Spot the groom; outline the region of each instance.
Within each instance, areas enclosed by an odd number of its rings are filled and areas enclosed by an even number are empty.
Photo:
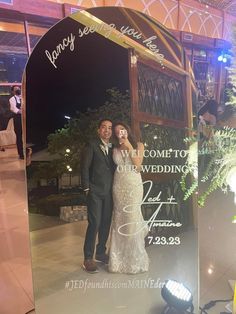
[[[93,258],[95,249],[96,237],[98,233],[98,243],[96,247],[96,253],[95,257],[96,261],[108,264],[108,256],[106,253],[106,243],[109,235],[112,212],[112,188],[114,168],[114,164],[112,158],[112,146],[109,141],[112,134],[112,121],[108,119],[104,119],[99,122],[98,131],[98,138],[89,143],[84,152],[82,163],[81,174],[82,186],[87,196],[88,225],[85,238],[84,249],[84,262],[83,267],[87,272],[94,273],[99,271]]]

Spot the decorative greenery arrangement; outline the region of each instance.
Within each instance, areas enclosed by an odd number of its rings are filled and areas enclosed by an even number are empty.
[[[236,129],[225,127],[223,129],[215,130],[213,131],[213,135],[207,144],[206,142],[201,151],[201,147],[199,154],[204,156],[208,154],[210,158],[206,165],[205,170],[201,179],[202,182],[210,182],[209,186],[203,194],[199,196],[199,205],[203,206],[208,195],[218,188],[220,188],[223,192],[227,192],[229,188],[233,191],[233,182],[229,181],[231,175],[234,175],[236,180]]]
[[[192,137],[185,138],[184,141],[188,146],[189,143],[189,148],[187,161],[186,162],[188,166],[187,170],[184,172],[181,178],[180,184],[182,189],[184,193],[184,200],[187,200],[193,193],[197,191],[198,185],[198,145],[196,137],[192,136]],[[191,183],[190,187],[187,187],[187,181],[188,181],[192,182]],[[189,181],[188,179],[190,176]]]
[[[186,179],[189,174],[193,175],[196,170],[197,161],[195,156],[199,156],[199,170],[200,176],[199,181],[207,183],[207,188],[198,198],[198,203],[200,206],[204,206],[207,197],[219,187],[224,192],[230,190],[236,193],[236,129],[224,127],[221,129],[212,129],[212,134],[209,140],[204,141],[198,145],[197,140],[189,139],[185,140],[189,142],[193,141],[189,150],[189,157],[187,161],[189,168],[182,176],[181,185],[184,192],[185,192],[184,199],[188,198],[196,191],[198,184],[197,176],[195,175],[191,186],[187,188],[186,185]]]

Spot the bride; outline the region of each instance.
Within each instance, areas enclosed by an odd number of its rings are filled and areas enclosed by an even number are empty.
[[[149,263],[149,259],[145,247],[145,241],[144,239],[148,232],[148,228],[144,221],[141,210],[141,206],[143,195],[143,186],[140,171],[143,159],[144,146],[141,142],[136,142],[131,134],[129,127],[123,123],[116,123],[114,127],[115,147],[113,151],[113,157],[114,161],[117,166],[114,177],[113,190],[113,199],[114,205],[111,229],[111,240],[109,258],[109,263],[108,267],[110,272],[133,274],[148,271]]]

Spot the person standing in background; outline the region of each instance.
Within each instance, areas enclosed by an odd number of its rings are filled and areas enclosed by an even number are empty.
[[[198,120],[199,118],[198,130],[200,137],[201,140],[205,139],[209,139],[212,135],[212,130],[215,125],[216,125],[218,116],[218,109],[219,105],[218,104],[214,99],[211,99],[206,102],[206,104],[202,106],[198,112]]]
[[[199,119],[203,119],[206,123],[208,125],[210,125],[215,126],[217,121],[218,113],[218,109],[219,105],[218,104],[214,99],[211,99],[207,101],[206,104],[201,107],[198,113],[198,115]]]
[[[14,120],[14,129],[16,136],[16,142],[18,154],[20,159],[24,159],[23,149],[22,132],[22,127],[21,112],[22,114],[21,107],[21,90],[19,86],[12,86],[11,90],[13,95],[9,100],[10,105],[10,109],[14,114],[13,118]]]

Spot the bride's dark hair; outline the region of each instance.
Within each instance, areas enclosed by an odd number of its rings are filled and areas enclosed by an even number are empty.
[[[127,131],[128,137],[128,139],[132,146],[133,146],[136,150],[138,141],[137,139],[132,132],[131,129],[126,123],[122,122],[116,122],[115,124],[114,122],[113,129],[113,142],[115,146],[116,147],[120,146],[118,137],[115,134],[115,130],[116,126],[120,125],[124,127]]]

